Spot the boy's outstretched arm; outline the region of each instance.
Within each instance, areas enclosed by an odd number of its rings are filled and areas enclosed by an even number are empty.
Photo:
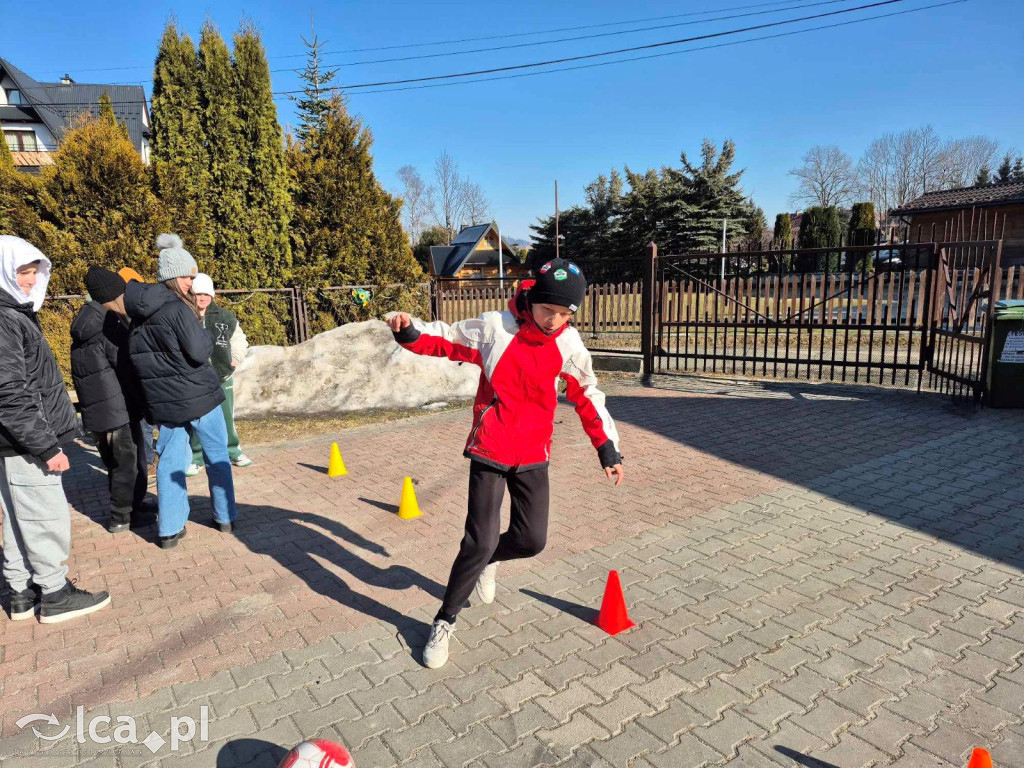
[[[385,321],[393,333],[396,342],[408,350],[421,355],[445,357],[457,362],[468,362],[478,365],[483,365],[480,351],[483,335],[483,320],[479,318],[464,320],[451,325],[440,322],[427,323],[413,318],[408,313],[394,313],[386,316]]]
[[[579,416],[584,429],[598,453],[599,459],[607,477],[614,478],[616,487],[624,480],[624,473],[619,447],[619,438],[615,424],[605,405],[605,395],[598,388],[589,351],[582,347],[573,352],[567,359],[560,375],[567,385],[566,394]]]

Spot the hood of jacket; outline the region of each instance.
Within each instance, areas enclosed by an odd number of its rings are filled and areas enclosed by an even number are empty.
[[[174,293],[161,284],[145,284],[134,281],[127,283],[124,296],[126,310],[131,320],[144,321],[154,315],[160,308],[169,303],[181,301]]]
[[[38,312],[45,299],[51,272],[51,261],[34,246],[21,238],[0,234],[0,288],[4,297],[11,300],[4,303],[8,306],[18,306],[31,303],[33,312]],[[25,294],[17,283],[17,270],[25,265],[38,262],[38,273],[36,283],[29,294]]]
[[[70,333],[73,341],[79,343],[85,343],[103,332],[106,314],[109,310],[94,300],[86,303],[71,324]]]

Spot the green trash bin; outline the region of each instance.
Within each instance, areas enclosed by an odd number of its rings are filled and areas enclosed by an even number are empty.
[[[1024,301],[1005,300],[996,303],[990,353],[989,380],[990,406],[998,408],[1024,408]]]

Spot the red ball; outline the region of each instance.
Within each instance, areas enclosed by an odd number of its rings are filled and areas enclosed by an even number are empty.
[[[348,751],[342,745],[326,740],[318,739],[301,743],[288,752],[279,764],[279,768],[354,768],[354,763]]]

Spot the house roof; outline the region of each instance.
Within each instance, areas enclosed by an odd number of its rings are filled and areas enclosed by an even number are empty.
[[[24,120],[29,116],[25,107],[29,108],[59,141],[69,127],[73,117],[83,112],[99,115],[99,99],[104,93],[108,93],[116,119],[125,124],[131,140],[137,151],[141,151],[143,138],[149,135],[146,119],[148,114],[145,92],[142,86],[125,85],[69,83],[46,83],[35,80],[3,58],[0,58],[0,68],[15,84],[26,103],[20,106],[6,107],[6,110],[18,109],[20,116],[12,112],[2,115],[3,119]]]
[[[934,211],[952,210],[973,207],[985,207],[1018,203],[1024,203],[1024,182],[1010,182],[1006,183],[937,191],[927,193],[899,208],[891,211],[891,215],[902,215]]]
[[[450,246],[431,246],[430,253],[435,275],[441,277],[453,277],[467,265],[482,266],[498,264],[497,252],[491,249],[481,252],[476,251],[479,244],[496,225],[492,223],[466,227],[454,238]],[[513,250],[502,237],[502,255],[505,266],[517,263]]]

